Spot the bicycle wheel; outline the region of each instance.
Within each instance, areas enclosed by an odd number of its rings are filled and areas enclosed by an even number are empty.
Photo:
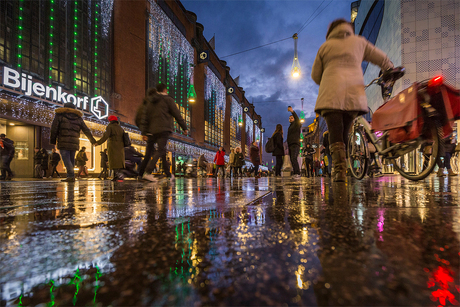
[[[432,140],[432,150],[431,155],[424,155],[420,150],[421,145],[430,141],[428,140],[417,144],[411,151],[409,146],[405,155],[396,159],[391,159],[394,167],[404,178],[415,181],[423,179],[430,175],[435,167],[443,147],[443,141],[442,137],[443,133],[442,128],[437,122],[432,121],[428,123],[428,127]]]
[[[347,152],[349,166],[352,176],[360,180],[364,177],[367,172],[368,165],[367,152],[368,148],[367,148],[365,139],[363,133],[360,129],[353,129],[351,134],[349,136]]]

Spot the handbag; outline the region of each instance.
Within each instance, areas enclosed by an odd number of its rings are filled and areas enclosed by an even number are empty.
[[[123,139],[124,147],[128,147],[132,145],[130,144],[132,144],[128,133],[124,131],[123,134]]]

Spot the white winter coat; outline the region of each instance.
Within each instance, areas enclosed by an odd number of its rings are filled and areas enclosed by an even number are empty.
[[[368,112],[367,100],[365,94],[363,76],[361,65],[364,60],[379,66],[383,71],[394,66],[384,52],[377,48],[363,37],[354,34],[351,24],[343,23],[334,28],[320,48],[314,62],[311,75],[313,80],[320,85],[315,110],[318,114],[322,114],[322,111],[337,110],[352,112],[358,112],[360,115]]]

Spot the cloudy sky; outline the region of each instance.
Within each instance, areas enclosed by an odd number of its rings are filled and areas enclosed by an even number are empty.
[[[262,116],[263,126],[266,130],[265,137],[270,136],[278,123],[282,124],[286,135],[289,114],[286,108],[291,104],[299,115],[301,110],[301,98],[304,98],[304,111],[307,117],[312,117],[317,94],[318,86],[310,79],[311,68],[318,49],[324,41],[329,23],[336,18],[350,19],[350,6],[352,1],[344,0],[304,0],[300,1],[290,0],[285,1],[273,0],[262,1],[254,0],[212,0],[206,1],[182,0],[184,8],[197,14],[197,22],[204,24],[204,35],[208,41],[215,35],[216,54],[231,68],[230,73],[233,78],[240,76],[240,85],[245,90],[246,98],[255,105],[256,112]],[[301,79],[293,80],[290,74],[294,53],[294,42],[292,38],[262,48],[228,57],[225,56],[290,37],[298,32],[298,53],[302,74]],[[299,31],[304,26],[303,30]]]

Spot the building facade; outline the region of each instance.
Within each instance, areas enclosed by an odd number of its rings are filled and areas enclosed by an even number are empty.
[[[33,173],[33,155],[35,146],[49,150],[54,146],[49,144],[50,125],[54,117],[54,110],[67,102],[72,102],[83,112],[85,121],[96,138],[101,137],[107,124],[107,115],[116,115],[130,136],[135,147],[142,152],[145,144],[134,122],[136,112],[148,88],[160,83],[166,84],[189,128],[185,135],[177,125],[168,146],[169,156],[172,161],[179,157],[183,160],[203,154],[212,161],[215,152],[221,145],[229,152],[230,148],[241,146],[244,153],[249,140],[260,138],[261,119],[244,95],[244,90],[236,84],[225,61],[221,61],[203,35],[204,26],[197,22],[197,16],[192,12],[187,11],[179,1],[150,0],[140,1],[89,0],[69,1],[47,0],[32,1],[19,0],[0,1],[0,67],[1,71],[0,100],[0,131],[15,141],[16,153],[12,166],[18,177],[30,177]],[[82,133],[80,146],[86,146],[89,159],[87,165],[90,172],[100,172],[99,153],[104,147],[93,147]],[[196,93],[195,103],[188,98]]]
[[[441,75],[444,77],[445,82],[460,89],[460,0],[362,0],[354,3],[352,7],[352,16],[357,12],[354,22],[356,34],[362,35],[386,53],[395,66],[403,65],[406,69],[405,77],[396,82],[393,93],[397,93],[411,86],[414,82],[418,82]],[[366,89],[366,93],[370,110],[374,111],[383,103],[380,87],[372,86]],[[379,75],[380,68],[363,62],[364,82],[368,83]],[[404,163],[412,170],[421,167],[423,158],[420,153],[417,157],[412,154],[406,154]],[[384,160],[384,171],[393,172],[392,165]],[[457,125],[454,125],[454,134],[457,135]]]

